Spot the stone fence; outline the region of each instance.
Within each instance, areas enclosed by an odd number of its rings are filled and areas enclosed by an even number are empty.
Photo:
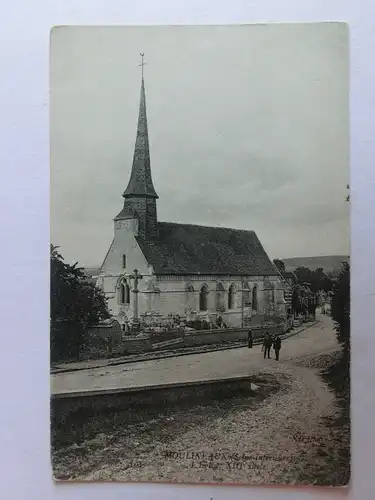
[[[205,330],[192,330],[184,331],[178,330],[160,333],[153,332],[140,334],[136,336],[122,336],[118,330],[113,328],[113,323],[111,329],[110,327],[93,330],[90,335],[91,342],[81,354],[81,359],[95,359],[164,350],[173,350],[199,346],[227,344],[235,342],[245,342],[247,339],[249,328],[229,328]],[[259,325],[251,327],[254,342],[263,337],[266,331],[273,333],[282,334],[286,332],[288,328],[286,321],[278,324],[274,323]]]

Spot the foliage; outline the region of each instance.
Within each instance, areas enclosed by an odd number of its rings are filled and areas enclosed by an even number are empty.
[[[89,327],[109,317],[106,299],[103,292],[94,285],[89,282],[82,268],[77,267],[77,262],[73,265],[67,264],[59,253],[56,246],[51,245],[50,264],[51,281],[50,285],[51,297],[50,313],[51,327],[51,360],[64,359],[72,357],[79,359],[79,353],[84,344],[86,335]]]
[[[297,283],[293,288],[291,304],[292,311],[294,315],[303,315],[306,317],[315,318],[316,310],[318,303],[318,294],[313,292],[309,286]]]
[[[350,334],[350,265],[346,261],[343,265],[334,288],[332,297],[331,310],[332,317],[336,324],[336,329],[338,342],[343,345],[344,348],[349,348]]]
[[[312,292],[317,293],[318,291],[323,290],[326,292],[332,290],[333,282],[324,271],[323,268],[319,268],[313,271],[308,268],[304,267],[298,267],[294,272],[300,284],[308,283],[310,288]]]
[[[291,301],[291,305],[294,315],[298,315],[302,313],[302,304],[301,293],[300,289],[298,285],[294,285],[292,295]]]
[[[345,262],[339,272],[337,282],[334,287],[331,305],[331,313],[335,324],[337,340],[341,344],[342,348],[338,360],[322,373],[323,377],[335,392],[337,397],[337,405],[339,410],[332,422],[333,431],[339,436],[338,445],[339,456],[331,458],[337,466],[337,458],[343,463],[346,468],[346,478],[342,481],[342,485],[348,482],[350,477],[350,265]]]

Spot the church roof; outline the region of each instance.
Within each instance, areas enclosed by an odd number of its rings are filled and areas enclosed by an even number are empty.
[[[158,237],[146,240],[138,236],[137,240],[146,259],[153,267],[155,274],[194,274],[249,275],[261,276],[278,274],[257,237],[254,231],[231,229],[226,228],[162,222],[158,222]]]
[[[136,140],[131,175],[128,186],[127,187],[123,194],[124,198],[135,196],[143,196],[155,198],[159,198],[154,188],[151,174],[149,145],[147,119],[146,112],[146,103],[144,81],[142,76],[141,87],[141,92],[139,114]]]

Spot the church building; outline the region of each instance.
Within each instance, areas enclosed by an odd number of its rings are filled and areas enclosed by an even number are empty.
[[[266,320],[285,317],[284,283],[277,270],[267,255],[254,231],[167,222],[159,222],[157,215],[157,194],[152,181],[146,107],[144,78],[142,74],[139,115],[132,169],[129,182],[123,194],[124,201],[123,208],[114,219],[114,236],[97,278],[97,285],[104,289],[111,315],[126,327],[134,323],[150,325],[162,324],[173,316],[188,321],[199,319],[214,323],[221,320],[229,327],[238,327],[262,323]]]

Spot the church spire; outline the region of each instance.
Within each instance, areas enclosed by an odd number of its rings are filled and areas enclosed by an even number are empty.
[[[122,196],[124,197],[124,206],[122,210],[115,218],[115,222],[125,219],[137,219],[138,222],[137,229],[138,236],[146,239],[158,236],[157,210],[156,203],[158,196],[153,185],[151,173],[148,132],[146,110],[145,85],[144,87],[143,69],[144,63],[143,58],[144,54],[141,54],[142,60],[140,66],[142,67],[141,90],[139,113],[137,132],[131,174],[128,185]]]
[[[140,65],[142,68],[141,91],[138,124],[131,176],[127,187],[123,194],[124,198],[135,196],[143,196],[157,199],[158,196],[154,188],[151,173],[149,146],[146,106],[145,88],[144,84],[143,69],[144,63],[143,58],[144,54],[141,54],[142,60]]]

